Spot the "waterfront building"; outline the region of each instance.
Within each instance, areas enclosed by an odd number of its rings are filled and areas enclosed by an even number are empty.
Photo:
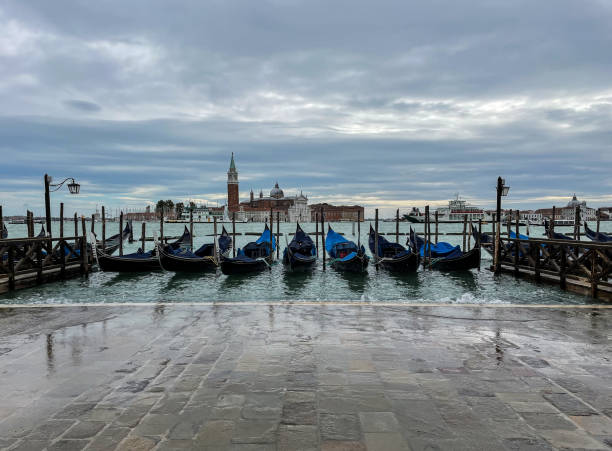
[[[574,224],[578,207],[580,207],[580,220],[592,221],[596,220],[597,210],[587,206],[586,201],[579,201],[574,193],[572,198],[565,207],[555,207],[555,216],[554,221],[558,224]],[[552,219],[552,208],[537,209],[536,212],[540,214],[547,219]]]
[[[364,219],[364,207],[356,205],[349,206],[345,205],[340,206],[336,206],[325,203],[311,205],[311,221],[316,221],[316,214],[320,214],[321,208],[323,208],[326,222],[357,221],[359,217],[363,223]]]
[[[284,222],[309,221],[311,216],[308,204],[308,198],[300,191],[299,195],[291,196],[286,196],[277,181],[266,197],[261,189],[259,195],[255,196],[253,190],[251,190],[249,200],[241,202],[239,200],[239,182],[233,152],[227,174],[227,204],[229,213],[236,213],[236,219],[240,221],[255,222],[268,222],[271,209],[275,220],[279,214],[279,219]]]
[[[157,219],[157,215],[155,211],[151,211],[151,206],[147,205],[144,211],[128,211],[124,213],[124,220],[129,221],[143,222],[146,221],[153,221]],[[98,217],[96,219],[97,221],[100,217],[100,214],[96,212]]]

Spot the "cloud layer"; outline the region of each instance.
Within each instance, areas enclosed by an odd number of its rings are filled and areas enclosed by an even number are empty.
[[[268,190],[277,178],[285,191],[303,189],[313,201],[358,202],[386,213],[414,205],[443,204],[457,192],[483,206],[493,205],[496,175],[503,175],[512,187],[508,205],[538,207],[562,202],[574,192],[596,205],[612,205],[612,100],[611,5],[606,1],[504,2],[334,2],[268,1],[256,2],[136,1],[132,2],[8,1],[0,5],[0,200],[7,214],[42,208],[42,173],[76,177],[83,184],[80,198],[55,195],[80,211],[100,205],[136,207],[161,198],[225,201],[225,177],[230,153],[235,151],[244,198],[250,188]]]

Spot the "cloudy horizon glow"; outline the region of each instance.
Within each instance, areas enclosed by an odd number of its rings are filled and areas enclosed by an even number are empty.
[[[277,179],[286,193],[304,192],[311,201],[365,205],[367,216],[378,206],[386,217],[414,206],[443,206],[457,194],[486,209],[494,206],[496,177],[501,174],[512,188],[503,204],[513,208],[538,208],[565,204],[574,192],[594,207],[612,205],[612,52],[612,3],[604,1],[504,2],[498,1],[366,2],[244,1],[230,2],[164,1],[100,2],[7,0],[0,7],[0,199],[5,215],[43,212],[42,176],[46,171],[57,179],[73,175],[82,185],[80,196],[70,197],[66,190],[53,194],[54,207],[63,200],[69,211],[90,212],[102,204],[109,208],[140,208],[161,198],[226,203],[226,176],[231,152],[235,152],[243,201],[251,190],[267,193]]]

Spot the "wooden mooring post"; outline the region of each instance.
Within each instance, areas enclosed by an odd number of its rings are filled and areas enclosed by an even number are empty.
[[[462,242],[462,246],[463,252],[466,252],[467,248],[466,247],[466,238],[467,224],[467,215],[464,215],[463,220]],[[436,234],[437,236],[437,232],[436,230]]]
[[[0,239],[3,238],[4,228],[4,223],[3,216],[2,205],[0,205]]]
[[[378,262],[379,258],[378,245],[378,220],[379,210],[375,208],[375,256],[374,254],[375,260],[376,270],[378,270]]]
[[[480,234],[482,230],[482,218],[480,218],[479,221],[478,228],[479,226],[478,232],[479,232],[476,237],[475,247],[476,246],[481,249],[481,234]],[[481,268],[481,259],[478,259],[478,270],[482,269]]]
[[[515,225],[515,235],[517,239],[514,243],[515,243],[514,250],[514,256],[515,276],[518,276],[519,272],[518,264],[520,255],[520,241],[518,241],[519,237],[520,215],[519,210],[516,210]]]
[[[87,247],[87,234],[85,217],[83,215],[81,219],[82,227],[82,232],[80,257],[81,261],[81,271],[83,275],[88,275],[89,271],[89,265]]]
[[[190,208],[189,223],[189,231],[191,239],[190,242],[190,249],[193,249],[193,236],[194,238],[193,231],[193,210],[194,209]],[[216,216],[213,218],[216,219]]]
[[[439,213],[437,209],[435,212],[435,244],[438,244],[439,230]],[[463,245],[465,251],[465,241]]]
[[[236,255],[236,227],[235,216],[235,212],[233,212],[232,215],[232,256],[235,257]]]
[[[323,263],[323,271],[327,270],[326,269],[326,259],[325,238],[325,232],[324,228],[325,220],[323,207],[322,206],[320,210],[321,226],[321,241],[322,245]]]
[[[315,224],[316,228],[315,235],[315,242],[317,254],[318,257],[319,255],[319,216],[318,212],[316,213],[315,214]]]
[[[74,222],[74,234],[75,238],[74,245],[76,249],[79,245],[79,243],[77,239],[76,238],[78,235],[78,217],[76,212],[75,211],[73,220]]]
[[[146,224],[143,220],[141,228],[141,248],[143,253],[145,252],[145,248],[146,230]]]
[[[361,239],[360,225],[361,221],[361,217],[360,210],[358,210],[357,213],[357,224],[358,230],[357,234],[358,246],[359,250],[361,248],[360,237]],[[324,212],[322,209],[321,216],[321,217],[323,221]],[[324,234],[325,232],[322,227],[321,233]],[[323,251],[325,254],[325,247],[323,244]]]
[[[102,217],[102,250],[105,254],[105,242],[106,226],[106,222],[105,207],[103,206],[101,207]]]
[[[279,233],[280,227],[280,213],[281,212],[277,211],[276,218],[276,255],[277,261],[279,258],[280,244],[279,240],[280,236],[280,231]]]
[[[61,242],[60,241],[61,265],[60,273],[62,279],[65,279],[66,271],[66,250],[63,238],[64,236],[64,204],[63,201],[60,205],[60,224],[59,231]]]
[[[122,234],[123,230],[123,212],[120,213],[119,224],[119,255],[122,256],[123,254],[123,238]]]
[[[396,238],[396,243],[399,243],[399,209],[397,209],[396,212],[396,234],[395,232]]]
[[[164,241],[164,226],[163,215],[163,211],[162,214],[160,216],[160,242],[162,245],[163,247]]]
[[[213,247],[214,249],[213,254],[216,264],[219,265],[218,245],[217,234],[217,216],[213,216],[213,232],[214,236]],[[192,235],[192,239],[193,241],[193,237]]]

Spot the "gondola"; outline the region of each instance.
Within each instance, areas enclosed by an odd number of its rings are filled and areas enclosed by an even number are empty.
[[[494,245],[492,236],[485,233],[481,232],[481,230],[475,226],[471,224],[472,235],[476,243],[480,245],[484,249],[491,255],[495,254],[494,253]]]
[[[104,249],[102,249],[102,240],[96,240],[96,249],[99,254],[104,254],[110,256],[119,249],[120,245],[120,240],[124,241],[128,239],[132,231],[132,225],[130,220],[126,224],[122,233],[113,235],[110,237],[105,239],[104,245]]]
[[[161,269],[155,247],[153,250],[146,252],[139,248],[137,252],[120,256],[112,256],[102,252],[98,252],[97,259],[100,269],[104,271],[119,272],[144,272]],[[186,225],[183,234],[179,239],[167,246],[171,249],[179,249],[183,244],[192,242],[192,237]]]
[[[304,232],[298,223],[296,227],[296,231],[294,236],[283,252],[283,264],[292,271],[313,269],[316,264],[317,258],[317,252],[316,247],[309,235]]]
[[[220,264],[222,272],[227,275],[242,274],[260,271],[270,268],[274,252],[277,244],[272,236],[267,224],[266,225],[264,231],[260,237],[254,242],[250,242],[241,249],[238,249],[236,257],[231,258],[222,256]],[[272,252],[270,252],[270,243],[272,243]]]
[[[479,267],[481,254],[479,245],[478,244],[471,250],[467,252],[462,252],[460,246],[452,246],[450,243],[442,242],[432,245],[429,242],[427,246],[423,239],[411,229],[409,239],[418,250],[423,260],[423,265],[435,269],[443,271],[456,271],[467,270]]]
[[[164,246],[158,244],[157,249],[158,257],[160,265],[165,271],[180,272],[202,272],[215,269],[219,266],[218,261],[215,257],[214,247],[215,243],[206,243],[193,252],[182,247]],[[226,254],[232,247],[232,240],[224,226],[218,240],[220,255]]]
[[[330,266],[336,270],[343,271],[361,273],[366,271],[369,261],[369,257],[365,254],[365,249],[363,245],[359,246],[353,242],[348,240],[341,235],[332,230],[329,225],[325,243],[326,250],[330,258]]]
[[[420,263],[420,255],[410,245],[408,249],[398,243],[392,243],[378,233],[378,252],[376,252],[376,232],[370,224],[369,241],[369,247],[374,259],[374,263],[390,271],[397,272],[416,272]]]
[[[3,239],[7,239],[8,237],[8,230],[5,223],[3,223],[3,227],[1,233],[1,238]]]
[[[548,221],[549,220],[545,220],[545,232],[548,239],[561,240],[569,240],[569,241],[573,240],[573,238],[563,234],[555,232]]]
[[[602,232],[593,231],[593,230],[589,228],[587,223],[585,221],[584,225],[585,233],[588,238],[593,241],[598,242],[605,243],[612,242],[612,236],[609,234]]]

